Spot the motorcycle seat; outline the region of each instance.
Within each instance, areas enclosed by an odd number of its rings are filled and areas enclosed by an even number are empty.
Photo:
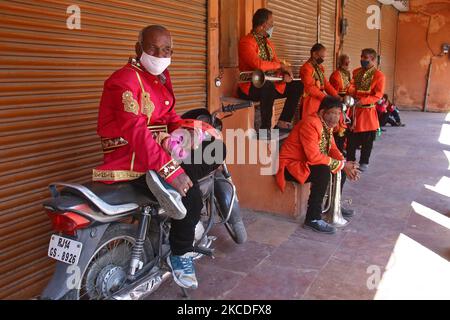
[[[120,205],[128,203],[134,203],[141,207],[147,206],[151,204],[157,204],[157,201],[148,188],[145,185],[145,188],[138,185],[127,182],[122,182],[111,184],[107,184],[99,182],[90,182],[85,184],[83,184],[100,198],[109,204],[114,205]]]
[[[151,205],[157,205],[157,201],[150,192],[146,189],[141,188],[141,186],[127,182],[123,182],[112,184],[106,184],[99,182],[91,182],[83,185],[66,183],[57,183],[50,185],[50,190],[54,189],[51,194],[56,194],[56,186],[64,187],[61,191],[62,196],[70,195],[83,198],[88,200],[102,211],[105,215],[119,215],[137,210],[139,207],[143,207]]]

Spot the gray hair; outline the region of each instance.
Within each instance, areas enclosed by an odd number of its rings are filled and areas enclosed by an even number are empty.
[[[349,59],[349,56],[346,54],[341,54],[338,58],[337,64],[338,68],[342,67],[342,66],[346,59]]]

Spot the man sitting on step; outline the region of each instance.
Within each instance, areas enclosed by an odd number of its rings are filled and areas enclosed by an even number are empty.
[[[330,180],[330,173],[334,174],[342,170],[341,189],[347,177],[351,180],[359,180],[358,163],[351,161],[346,161],[336,145],[333,135],[333,128],[338,125],[342,108],[342,102],[338,97],[326,96],[321,102],[319,111],[302,119],[294,128],[281,147],[279,158],[279,167],[276,177],[277,183],[282,191],[285,191],[286,180],[303,184],[311,181],[311,191],[308,202],[308,207],[305,222],[305,228],[309,228],[317,232],[330,234],[335,233],[336,229],[321,218],[323,200]],[[343,217],[349,217],[353,215],[353,211],[342,208]]]

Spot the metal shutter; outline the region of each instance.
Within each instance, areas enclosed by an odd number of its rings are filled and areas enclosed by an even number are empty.
[[[281,60],[285,59],[293,65],[294,76],[298,76],[300,67],[310,56],[310,49],[313,44],[317,42],[317,0],[307,0],[303,1],[293,0],[268,0],[268,8],[273,11],[275,29],[272,40],[275,46],[277,55]]]
[[[381,13],[381,30],[380,34],[381,52],[381,60],[380,69],[384,74],[386,78],[386,87],[385,92],[390,96],[391,102],[394,97],[394,86],[395,70],[396,48],[397,29],[398,17],[398,11],[392,6],[383,5]]]
[[[335,44],[336,22],[336,0],[320,0],[320,23],[319,42],[323,44],[327,49],[327,57],[324,62],[325,74],[328,78],[335,69]]]
[[[350,66],[352,70],[360,67],[360,62],[361,50],[365,48],[372,48],[377,50],[378,44],[378,30],[374,29],[370,31],[367,27],[367,20],[370,15],[365,12],[370,5],[378,5],[378,2],[374,0],[347,0],[344,9],[344,18],[347,18],[348,22],[348,26],[347,33],[344,37],[342,53],[348,54],[351,60],[351,64]]]
[[[81,7],[81,30],[70,30],[66,28],[67,8],[73,1],[62,1],[43,0],[39,1],[0,1],[0,85],[2,92],[0,99],[0,259],[0,298],[27,298],[39,294],[52,272],[52,263],[46,256],[51,223],[42,209],[42,201],[49,196],[47,185],[54,181],[84,182],[90,180],[91,171],[102,159],[96,128],[97,110],[104,80],[115,70],[124,65],[133,53],[139,29],[150,24],[162,24],[169,28],[174,38],[175,52],[171,68],[177,102],[177,112],[206,105],[207,67],[207,0],[91,1],[75,1]]]
[[[280,60],[285,60],[292,64],[294,77],[298,77],[300,67],[310,58],[310,49],[313,44],[317,42],[317,0],[307,0],[303,1],[293,0],[268,0],[268,8],[273,12],[275,29],[271,40],[275,46],[276,52]],[[282,111],[285,99],[279,99],[274,104],[274,110],[273,125],[277,122]]]

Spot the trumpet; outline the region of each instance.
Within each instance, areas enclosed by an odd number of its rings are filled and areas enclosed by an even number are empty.
[[[241,71],[239,78],[239,83],[244,83],[251,82],[256,88],[260,88],[263,87],[266,81],[282,81],[283,77],[269,75],[265,73],[261,70],[258,69],[254,71],[242,72]],[[294,78],[293,81],[301,81],[301,79],[299,78]]]
[[[341,210],[341,172],[337,172],[336,174],[331,174],[331,177],[327,192],[326,199],[324,199],[325,205],[322,211],[323,214],[325,214],[325,221],[332,225],[336,227],[342,227],[346,226],[349,222],[343,216]]]

